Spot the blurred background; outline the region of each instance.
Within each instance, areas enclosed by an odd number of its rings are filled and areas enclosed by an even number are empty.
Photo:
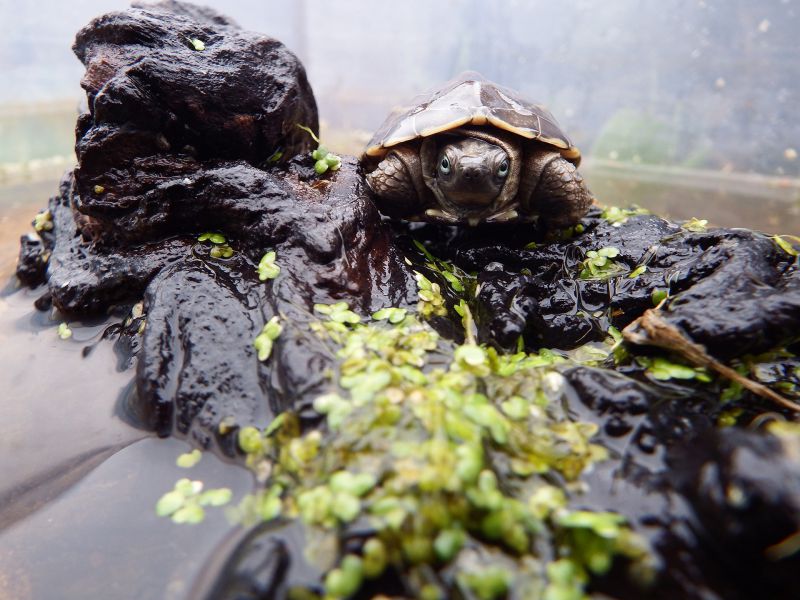
[[[392,3],[361,0],[204,0],[206,4],[234,18],[243,27],[279,38],[303,60],[317,97],[326,145],[340,152],[357,153],[393,107],[469,68],[548,105],[586,157],[582,170],[600,201],[620,205],[636,203],[675,218],[701,217],[717,225],[748,227],[778,233],[800,233],[800,49],[798,43],[800,0],[682,0],[593,2],[589,0],[499,0],[489,3],[476,0],[406,0]],[[4,265],[34,212],[55,192],[59,174],[73,163],[74,120],[83,95],[78,83],[84,69],[70,49],[75,32],[96,15],[128,6],[123,0],[39,0],[32,2],[0,0],[0,255]]]

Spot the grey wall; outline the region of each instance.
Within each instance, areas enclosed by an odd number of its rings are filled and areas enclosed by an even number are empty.
[[[800,175],[800,162],[790,150],[800,151],[800,60],[798,0],[617,0],[609,3],[584,0],[527,1],[411,0],[380,2],[373,0],[233,0],[204,2],[235,18],[244,27],[279,37],[304,60],[324,118],[335,128],[370,130],[377,126],[392,106],[465,69],[474,69],[539,101],[546,102],[585,153],[618,160],[792,176]],[[128,5],[124,1],[100,0],[13,2],[0,0],[0,105],[79,100],[82,68],[69,50],[74,32],[93,16]]]

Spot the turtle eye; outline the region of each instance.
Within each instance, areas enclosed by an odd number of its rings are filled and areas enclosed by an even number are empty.
[[[442,174],[446,175],[450,173],[451,167],[449,159],[446,156],[442,158],[442,159],[439,167]]]
[[[504,160],[500,165],[498,169],[497,174],[499,177],[505,177],[508,175],[509,169],[509,164],[508,160]]]

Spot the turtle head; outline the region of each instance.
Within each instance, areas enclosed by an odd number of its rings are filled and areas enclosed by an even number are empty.
[[[487,208],[499,195],[511,170],[510,157],[501,147],[486,141],[469,137],[461,137],[447,143],[439,148],[436,165],[436,183],[449,208],[458,212],[462,212]]]

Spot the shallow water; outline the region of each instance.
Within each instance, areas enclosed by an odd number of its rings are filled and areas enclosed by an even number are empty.
[[[0,599],[57,598],[182,598],[215,548],[233,528],[220,510],[211,510],[202,527],[180,526],[155,515],[154,503],[182,477],[201,479],[209,487],[230,487],[236,501],[252,489],[252,476],[243,469],[233,468],[208,453],[191,471],[176,467],[175,458],[190,447],[184,441],[158,439],[131,424],[125,405],[134,369],[119,371],[112,341],[99,339],[110,320],[89,324],[71,323],[73,338],[60,340],[50,312],[35,311],[32,303],[39,293],[17,289],[5,273],[8,283],[0,297],[0,381],[4,420],[0,462]]]

